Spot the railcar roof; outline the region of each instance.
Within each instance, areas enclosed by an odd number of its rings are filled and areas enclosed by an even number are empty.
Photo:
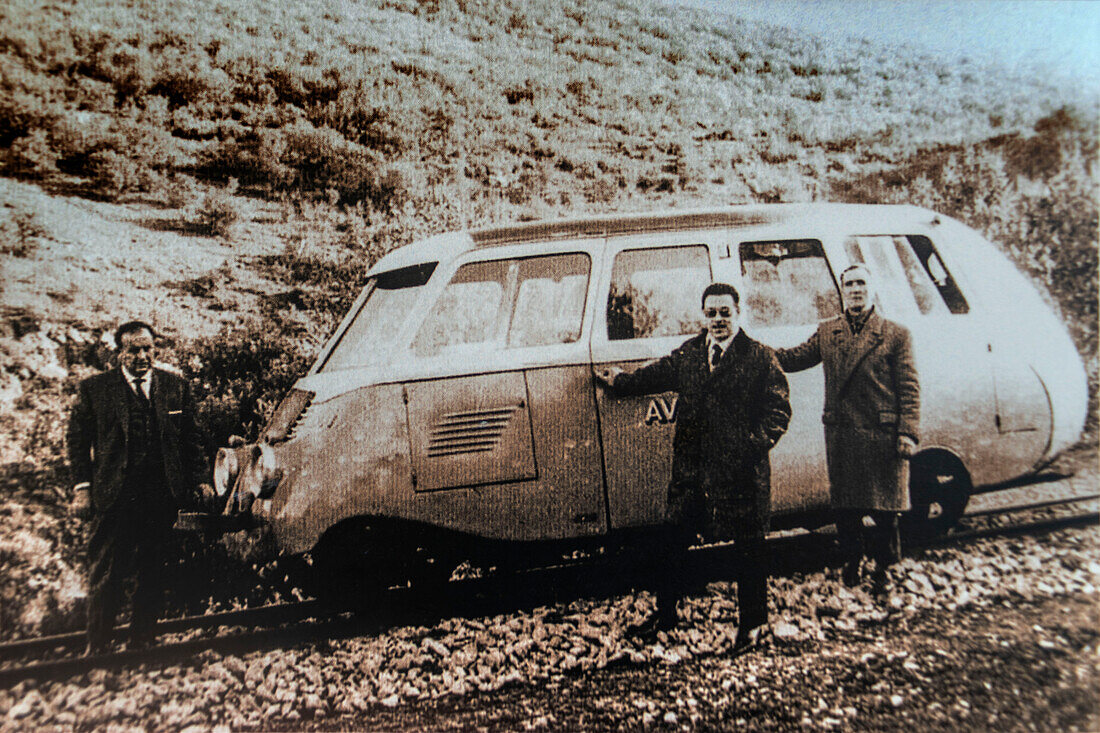
[[[529,222],[443,234],[413,243],[387,254],[371,269],[373,273],[453,256],[468,249],[531,242],[617,236],[642,233],[725,228],[744,228],[800,222],[816,228],[844,225],[847,229],[857,224],[860,231],[891,231],[904,224],[930,223],[938,215],[929,210],[909,205],[840,204],[834,203],[805,203],[801,204],[761,204],[733,206],[718,209],[682,210],[677,209]]]

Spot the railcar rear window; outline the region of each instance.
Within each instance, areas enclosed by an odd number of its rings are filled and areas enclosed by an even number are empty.
[[[488,348],[514,348],[540,346],[573,342],[580,337],[591,262],[586,254],[572,253],[559,255],[469,263],[459,268],[419,330],[413,344],[413,351],[420,358],[467,351],[472,355]]]
[[[697,333],[702,327],[699,297],[712,278],[706,245],[692,245],[628,250],[620,252],[615,258],[606,312],[607,336],[610,341],[682,335]]]
[[[820,242],[816,240],[791,240],[743,242],[739,247],[742,277],[741,310],[743,320],[747,326],[765,328],[813,324],[840,313],[840,300],[834,279]]]

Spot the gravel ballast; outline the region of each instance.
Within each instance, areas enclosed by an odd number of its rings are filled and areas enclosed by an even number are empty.
[[[432,627],[402,627],[374,637],[343,639],[237,657],[207,653],[187,665],[116,672],[97,671],[65,683],[22,683],[0,693],[0,721],[10,730],[119,728],[161,730],[265,730],[275,728],[439,728],[453,725],[507,729],[548,726],[557,729],[591,726],[723,727],[739,724],[762,728],[903,727],[915,721],[976,728],[1036,729],[1072,727],[1076,719],[1097,720],[1095,701],[1098,679],[1094,605],[1100,578],[1100,529],[1088,527],[1043,535],[988,539],[919,553],[893,568],[894,589],[887,598],[873,599],[867,586],[847,590],[831,570],[771,579],[772,639],[766,648],[735,660],[727,658],[736,632],[736,586],[719,581],[681,606],[682,627],[647,646],[627,637],[625,628],[650,609],[651,596],[642,593],[486,618],[445,620]],[[965,687],[941,697],[941,680],[972,669],[975,680],[1002,682],[987,650],[998,652],[1019,700],[1045,690],[1053,711],[1071,718],[1034,721],[981,705]],[[596,695],[563,719],[538,702],[548,689],[577,687],[592,691],[607,686],[610,700],[633,698],[613,705]],[[653,701],[671,674],[680,698]],[[505,697],[516,709],[508,716],[476,714],[496,710]],[[1052,659],[1050,668],[1013,664],[1036,656]],[[1035,624],[1003,631],[1043,609]],[[977,629],[956,644],[951,634],[960,629]],[[858,690],[847,705],[842,690]]]

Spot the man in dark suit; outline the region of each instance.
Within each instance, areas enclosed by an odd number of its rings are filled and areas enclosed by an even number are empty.
[[[899,513],[909,510],[908,461],[915,453],[919,439],[919,385],[908,328],[882,317],[872,305],[871,275],[864,265],[854,265],[841,272],[840,283],[845,313],[820,323],[815,333],[802,345],[776,351],[784,371],[799,371],[822,363],[825,371],[825,398],[823,414],[832,503],[835,511],[839,545],[844,562],[842,578],[849,587],[859,583],[862,554],[863,516],[871,516],[876,526],[868,554],[876,559],[872,586],[877,594],[887,590],[887,568],[900,558]]]
[[[88,551],[90,593],[87,629],[88,653],[103,653],[109,648],[115,618],[121,604],[125,581],[134,578],[130,647],[146,646],[152,641],[154,625],[163,603],[166,546],[177,509],[203,503],[214,491],[201,483],[206,468],[194,423],[194,407],[188,382],[171,372],[154,367],[155,350],[153,329],[146,323],[133,321],[121,325],[115,333],[118,367],[80,382],[67,433],[68,455],[75,484],[73,510],[78,517],[91,518]]]
[[[684,568],[688,548],[698,535],[713,541],[733,540],[740,553],[737,574],[740,619],[734,650],[739,653],[756,646],[768,621],[767,582],[769,573],[764,541],[770,518],[770,450],[785,432],[790,418],[787,381],[771,349],[753,340],[739,328],[739,294],[730,284],[712,283],[703,291],[702,300],[706,329],[667,355],[629,374],[612,367],[596,373],[600,381],[614,394],[631,395],[678,391],[672,473],[667,502],[667,525],[657,543],[659,568],[656,580],[657,611],[636,631],[652,638],[660,629],[671,629],[677,624],[676,605],[684,593]]]

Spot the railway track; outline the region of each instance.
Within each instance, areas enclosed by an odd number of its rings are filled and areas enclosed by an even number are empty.
[[[645,585],[639,570],[626,565],[621,558],[585,560],[509,574],[449,582],[444,589],[391,588],[370,601],[370,607],[348,611],[314,600],[160,621],[156,629],[159,637],[222,629],[228,630],[214,635],[166,642],[147,649],[126,650],[102,655],[47,658],[60,652],[83,649],[83,632],[0,643],[0,686],[3,690],[27,679],[47,680],[71,677],[97,669],[110,669],[153,663],[160,665],[185,662],[205,652],[238,654],[321,639],[378,633],[398,625],[429,624],[450,617],[482,617],[585,597],[608,597]],[[1100,515],[1094,510],[1000,526],[983,526],[989,513],[966,517],[956,530],[918,546],[924,548],[972,542],[985,538],[1027,534],[1042,534],[1060,529],[1098,525]],[[829,564],[829,532],[781,533],[770,537],[777,574],[816,571]],[[702,583],[728,575],[733,548],[726,544],[693,549],[688,571]],[[1025,506],[1001,512],[1004,516],[1032,509]]]

